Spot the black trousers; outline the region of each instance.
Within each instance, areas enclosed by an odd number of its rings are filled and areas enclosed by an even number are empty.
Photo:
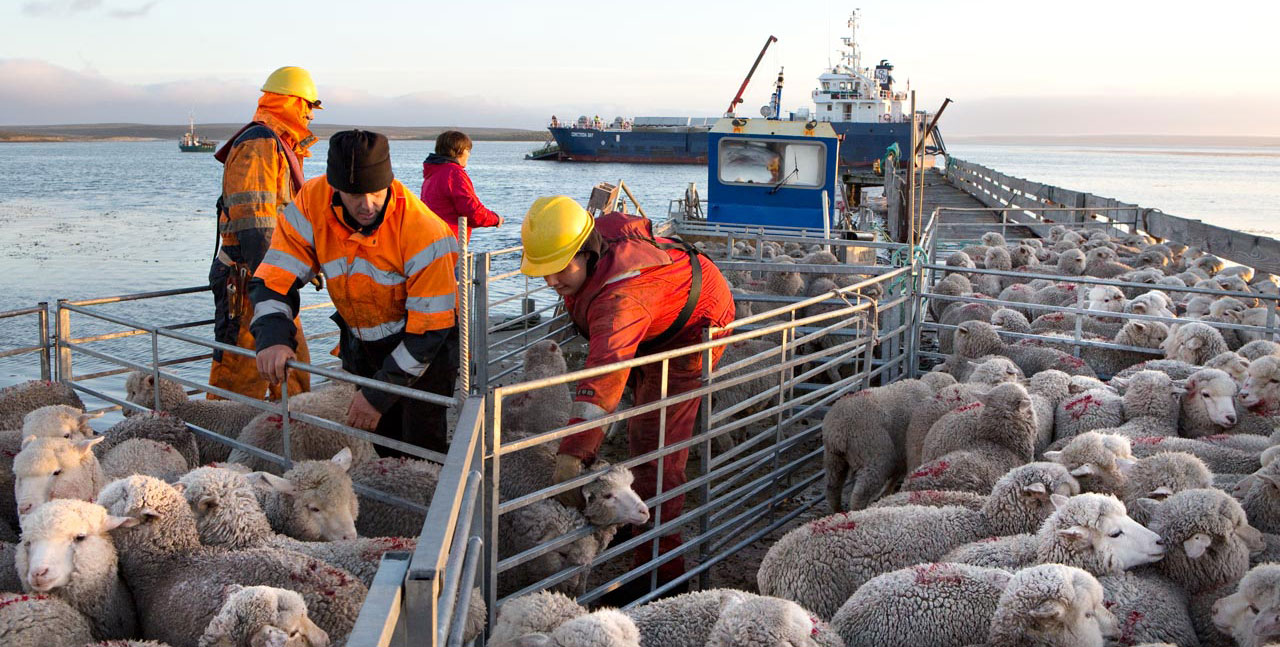
[[[447,454],[449,443],[447,407],[401,396],[382,416],[374,433],[433,451]],[[444,343],[439,346],[422,376],[408,386],[414,389],[453,398],[459,367],[459,339],[456,327],[451,329]],[[376,350],[349,337],[342,325],[343,335],[342,345],[344,371],[372,378],[394,347]],[[378,446],[377,453],[384,457],[408,457],[409,455],[391,448]],[[359,348],[364,352],[343,352]]]

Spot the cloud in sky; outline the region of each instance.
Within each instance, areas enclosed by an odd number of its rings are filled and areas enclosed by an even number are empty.
[[[31,0],[23,3],[21,9],[23,14],[32,17],[44,17],[77,15],[105,8],[105,14],[113,18],[124,19],[138,18],[148,14],[159,1],[154,0],[130,7],[119,6],[105,7],[103,0]]]
[[[1102,135],[1115,134],[1276,135],[1275,128],[1258,128],[1280,112],[1280,97],[1264,96],[1213,96],[1196,98],[1092,96],[961,98],[945,112],[941,124],[945,135]],[[153,84],[132,84],[116,81],[92,71],[77,71],[34,59],[0,59],[0,124],[25,125],[120,122],[162,124],[182,123],[190,111],[202,122],[240,122],[251,116],[258,94],[258,85],[243,80],[195,79]],[[540,129],[552,113],[569,120],[580,114],[599,114],[609,120],[613,115],[633,115],[633,110],[610,99],[576,103],[572,113],[558,106],[520,100],[518,96],[455,94],[439,91],[416,91],[394,96],[381,96],[347,86],[330,86],[322,89],[326,109],[318,115],[321,123],[399,126],[484,126]],[[653,114],[715,114],[718,110],[673,106]]]

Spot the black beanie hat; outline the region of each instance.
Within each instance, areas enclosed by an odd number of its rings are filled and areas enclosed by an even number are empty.
[[[388,140],[384,135],[369,131],[349,130],[335,133],[330,140],[327,164],[327,181],[333,188],[348,193],[361,194],[378,192],[390,186],[393,176],[390,160]]]

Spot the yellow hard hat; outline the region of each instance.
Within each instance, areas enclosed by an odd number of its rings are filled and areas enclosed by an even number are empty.
[[[521,237],[524,249],[521,267],[521,272],[529,276],[546,276],[563,270],[582,246],[594,228],[594,220],[584,208],[566,195],[537,198],[528,211],[522,224]]]
[[[292,66],[286,66],[278,69],[271,73],[261,89],[261,91],[298,97],[303,99],[312,104],[314,108],[320,109],[320,103],[316,87],[309,72],[303,68]]]

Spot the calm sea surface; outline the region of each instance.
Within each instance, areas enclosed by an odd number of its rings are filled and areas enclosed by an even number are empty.
[[[213,205],[220,188],[221,167],[209,154],[184,154],[167,142],[0,144],[0,311],[30,306],[42,300],[77,299],[199,285],[205,282],[215,238]],[[1280,235],[1280,148],[1223,149],[990,146],[955,145],[951,151],[959,157],[1021,177],[1161,209],[1169,213],[1269,235]],[[706,187],[705,167],[671,165],[569,164],[524,161],[523,154],[539,145],[531,142],[477,142],[468,170],[484,203],[508,219],[503,230],[480,229],[472,238],[473,248],[488,250],[517,245],[520,219],[535,197],[563,193],[585,201],[594,183],[624,179],[650,215],[665,215],[669,200],[679,197],[690,182]],[[106,306],[102,311],[165,325],[196,320],[212,315],[208,293],[154,301]],[[395,175],[416,193],[421,183],[421,164],[433,143],[397,141],[391,143]],[[0,321],[0,351],[33,343],[36,329],[34,317]],[[38,365],[30,357],[0,359],[0,386],[40,375]],[[138,360],[150,356],[150,344],[140,337],[118,342],[120,352]],[[308,178],[323,172],[327,143],[320,142],[305,165]],[[77,319],[74,333],[114,331],[120,328]],[[303,321],[310,332],[333,327],[318,314]],[[165,347],[170,357],[201,352],[196,347],[176,348],[171,344]],[[107,367],[77,359],[76,374]],[[307,290],[304,303],[317,303],[324,295]],[[207,336],[207,327],[191,331]]]

